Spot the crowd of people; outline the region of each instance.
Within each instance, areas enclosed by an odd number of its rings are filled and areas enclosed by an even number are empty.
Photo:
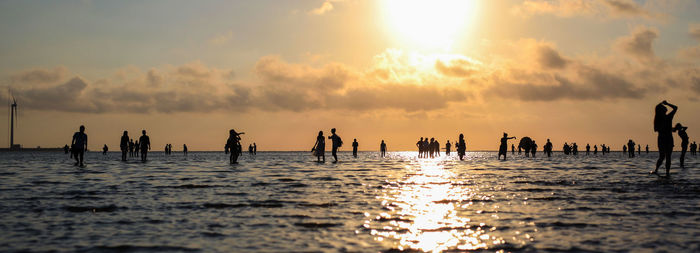
[[[694,142],[690,145],[687,133],[688,128],[680,123],[673,126],[672,122],[678,107],[664,100],[655,107],[654,126],[654,131],[658,133],[658,140],[659,156],[655,168],[650,174],[658,174],[658,170],[664,161],[666,162],[666,177],[670,174],[671,155],[674,147],[672,132],[677,132],[681,140],[680,168],[685,168],[684,159],[689,146],[691,155],[697,155],[698,145]],[[124,131],[120,141],[121,157],[124,162],[128,156],[132,157],[140,154],[141,160],[146,161],[151,145],[150,138],[143,129],[142,134],[136,142],[128,136],[128,131]],[[78,132],[74,133],[70,146],[64,146],[65,153],[69,153],[76,161],[75,166],[84,166],[84,154],[87,150],[88,138],[85,132],[85,127],[81,125]],[[434,158],[440,156],[440,142],[435,138],[421,137],[416,144],[418,151],[418,158]],[[230,154],[230,162],[235,164],[242,153],[241,136],[245,133],[231,129],[224,149],[226,154]],[[325,146],[326,138],[323,131],[319,131],[316,141],[311,150],[318,162],[325,162]],[[336,132],[336,128],[331,128],[331,135],[327,139],[331,140],[331,154],[334,159],[334,163],[338,162],[337,152],[343,144],[341,137]],[[535,157],[537,149],[537,143],[528,137],[523,137],[518,147],[518,153],[521,153],[521,149],[524,145],[526,155]],[[507,133],[503,133],[498,151],[498,159],[507,160],[508,141],[517,137],[509,137]],[[623,154],[627,154],[631,158],[635,157],[635,151],[641,155],[642,147],[631,139],[623,147]],[[454,143],[459,159],[463,161],[466,151],[466,142],[462,133]],[[565,142],[562,149],[564,155],[578,155],[579,149],[578,144]],[[546,143],[543,147],[543,151],[550,158],[553,151],[553,145],[548,138]],[[381,158],[386,157],[387,147],[386,142],[382,139],[379,150]],[[354,138],[352,145],[352,155],[357,158],[359,142]],[[447,139],[444,149],[446,156],[450,155],[453,144]],[[254,143],[249,145],[248,151],[252,155],[257,154],[257,145]],[[610,153],[610,147],[602,143],[601,148],[602,154]],[[166,144],[164,151],[167,155],[172,154],[172,144]],[[586,144],[586,155],[590,155],[591,149],[590,144]],[[598,153],[598,144],[592,147],[594,156]],[[109,151],[106,143],[103,148],[103,155]],[[183,153],[187,156],[187,145],[183,144]],[[514,143],[511,147],[512,155],[516,154]],[[649,148],[647,144],[644,151],[649,154]],[[668,108],[672,109],[668,113]]]

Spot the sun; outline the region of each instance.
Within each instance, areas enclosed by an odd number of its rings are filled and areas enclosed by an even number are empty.
[[[439,49],[448,50],[459,36],[464,35],[473,21],[476,14],[477,4],[478,0],[385,0],[383,3],[383,12],[388,26],[391,33],[400,38],[403,43],[424,49]]]

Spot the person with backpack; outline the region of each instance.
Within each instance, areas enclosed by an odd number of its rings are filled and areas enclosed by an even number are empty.
[[[333,128],[331,130],[332,135],[328,137],[332,142],[332,155],[334,158],[334,162],[332,163],[336,163],[338,162],[337,153],[338,148],[342,147],[343,141],[342,143],[342,139],[336,134],[336,130],[337,129]]]

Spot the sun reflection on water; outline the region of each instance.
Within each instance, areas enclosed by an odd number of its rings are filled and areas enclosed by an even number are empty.
[[[485,224],[472,221],[464,210],[473,204],[473,200],[482,200],[489,197],[480,195],[477,187],[454,186],[453,183],[457,181],[456,175],[445,167],[445,161],[440,159],[418,160],[415,165],[407,167],[408,174],[402,179],[396,182],[389,182],[379,197],[382,201],[382,207],[390,212],[383,212],[365,221],[365,226],[377,241],[390,241],[399,250],[413,249],[428,252],[440,252],[448,250],[468,250],[487,249],[491,245],[496,245],[504,243],[504,239],[492,237],[489,232],[496,229]]]

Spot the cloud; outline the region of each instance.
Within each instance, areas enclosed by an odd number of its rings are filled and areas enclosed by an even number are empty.
[[[625,79],[598,69],[587,67],[583,67],[577,70],[577,80],[573,80],[558,74],[554,74],[548,77],[546,81],[541,80],[542,76],[520,77],[517,81],[497,80],[496,84],[486,91],[486,95],[494,95],[506,98],[515,98],[524,101],[552,101],[564,99],[575,100],[598,100],[626,98],[635,99],[642,98],[645,94],[645,90],[637,87]]]
[[[333,3],[332,5],[331,1],[324,1],[321,6],[310,11],[309,10],[309,14],[318,15],[322,15],[333,10],[334,8]]]
[[[653,49],[653,42],[659,35],[658,29],[642,26],[638,26],[640,27],[635,28],[630,35],[620,38],[616,40],[615,45],[619,50],[627,54],[642,60],[650,60],[655,57]]]
[[[552,46],[548,45],[541,45],[537,47],[537,58],[538,62],[543,68],[560,69],[565,68],[569,62],[569,61],[561,56],[559,52],[555,50]]]
[[[447,76],[458,77],[465,77],[470,76],[478,72],[476,68],[474,63],[464,59],[454,59],[449,61],[449,65],[444,63],[442,60],[437,60],[435,63],[435,67],[439,73]]]
[[[689,27],[688,32],[691,37],[699,41],[700,41],[700,24],[690,24]]]
[[[644,9],[638,4],[632,0],[604,0],[603,2],[608,6],[609,6],[613,14],[617,14],[618,15],[635,17],[636,16],[651,17],[652,15],[648,11]]]
[[[543,1],[527,0],[511,8],[511,13],[517,16],[528,17],[535,15],[551,15],[568,18],[577,16],[590,17],[634,18],[638,17],[647,18],[656,18],[663,17],[663,15],[652,13],[632,0],[547,0]]]
[[[446,108],[449,103],[464,101],[470,97],[470,92],[459,86],[443,86],[414,83],[409,79],[396,78],[376,79],[374,67],[364,71],[358,71],[338,63],[330,63],[320,66],[287,62],[278,56],[266,56],[259,59],[253,69],[254,79],[246,82],[231,80],[231,71],[209,67],[198,61],[178,66],[166,66],[159,68],[152,68],[145,72],[129,69],[107,77],[90,81],[76,75],[70,76],[68,69],[64,79],[48,82],[44,79],[16,78],[29,70],[9,77],[17,80],[10,84],[16,97],[26,109],[89,113],[164,113],[230,111],[281,111],[348,110],[359,111],[393,109],[411,112],[436,110]],[[51,72],[45,69],[35,69],[34,72]]]
[[[213,45],[223,45],[230,41],[233,37],[233,35],[232,31],[227,31],[227,32],[215,35],[209,39],[209,43]]]
[[[41,68],[26,70],[21,72],[13,75],[9,78],[11,82],[23,83],[27,82],[34,83],[48,83],[55,82],[64,78],[67,74],[67,67],[59,66],[52,69],[39,69]]]

